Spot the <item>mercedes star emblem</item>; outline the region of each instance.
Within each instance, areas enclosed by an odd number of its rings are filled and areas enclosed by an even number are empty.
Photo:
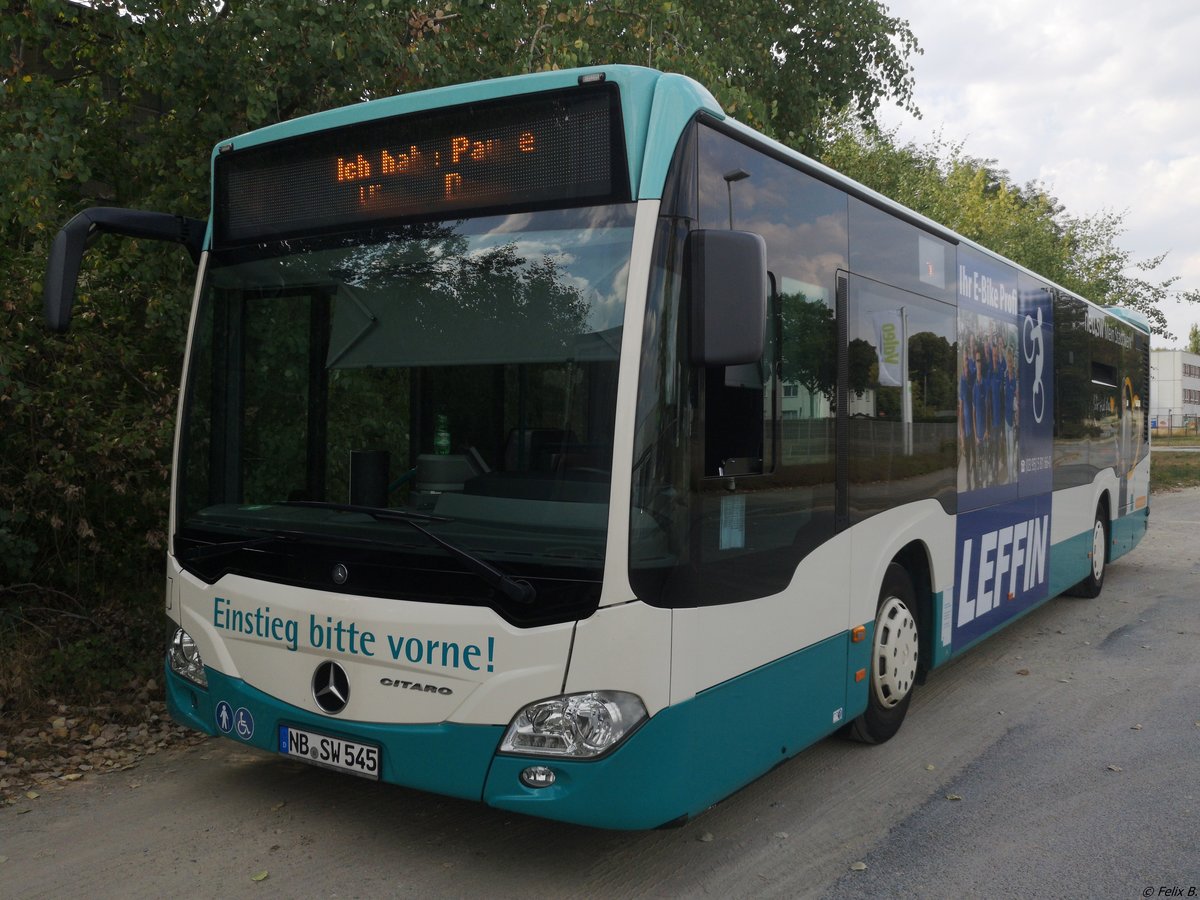
[[[343,668],[335,662],[325,661],[316,668],[312,681],[312,690],[314,699],[319,708],[330,715],[341,712],[347,705],[350,693],[349,680]]]
[[[338,585],[344,585],[348,579],[349,575],[348,568],[343,564],[339,563],[334,566],[332,573],[332,580]]]

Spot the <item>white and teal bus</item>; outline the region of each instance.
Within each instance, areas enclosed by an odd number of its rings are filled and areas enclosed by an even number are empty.
[[[730,119],[705,89],[683,76],[619,65],[508,78],[377,100],[264,128],[223,142],[212,152],[212,216],[206,221],[126,210],[88,209],[62,229],[52,253],[44,297],[51,327],[68,326],[83,246],[97,230],[183,242],[199,262],[176,433],[165,612],[179,625],[166,657],[166,691],[175,719],[205,733],[341,771],[539,816],[611,828],[648,828],[687,820],[823,737],[840,730],[872,743],[892,737],[925,675],[1014,619],[1067,589],[1095,596],[1109,563],[1137,544],[1148,523],[1148,324],[1136,314],[1098,307]]]

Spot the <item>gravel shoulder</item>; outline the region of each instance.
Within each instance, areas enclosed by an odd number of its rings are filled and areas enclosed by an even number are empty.
[[[103,694],[95,706],[70,705],[50,697],[39,712],[31,712],[19,718],[10,715],[0,719],[0,807],[30,804],[44,795],[62,790],[72,783],[107,772],[128,771],[147,758],[170,748],[193,746],[206,740],[205,736],[176,725],[168,715],[160,686],[154,680],[130,682],[125,692]]]

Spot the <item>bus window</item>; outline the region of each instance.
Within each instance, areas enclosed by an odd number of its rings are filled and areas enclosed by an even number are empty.
[[[694,170],[685,151],[675,157],[684,162],[676,178],[697,171],[695,228],[746,230],[764,236],[772,288],[766,350],[762,364],[687,372],[692,388],[681,382],[678,344],[664,340],[662,328],[679,314],[680,279],[677,272],[658,270],[649,299],[636,436],[630,577],[640,597],[658,605],[727,603],[768,595],[786,587],[800,559],[834,535],[834,487],[837,336],[834,305],[838,273],[847,263],[847,195],[789,165],[710,127],[698,126],[690,137],[697,149]],[[685,440],[683,433],[667,442],[662,428],[694,419],[704,427]],[[658,236],[666,262],[683,236],[665,225]],[[690,204],[673,199],[663,216],[692,210]],[[687,199],[689,191],[675,190],[668,196]]]
[[[848,367],[849,371],[849,466],[848,507],[852,523],[884,510],[923,498],[938,498],[951,513],[955,509],[957,444],[956,310],[954,306],[851,275],[849,289]]]

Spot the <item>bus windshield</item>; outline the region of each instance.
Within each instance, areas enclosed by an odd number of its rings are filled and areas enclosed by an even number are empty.
[[[448,571],[458,564],[432,540],[387,518],[345,510],[345,505],[423,513],[422,528],[509,573],[526,577],[556,566],[588,571],[598,581],[605,547],[617,374],[634,206],[623,204],[415,224],[319,239],[286,241],[211,255],[199,304],[189,369],[179,467],[176,551],[183,565],[210,581],[231,570],[271,578],[255,566],[275,566],[283,581],[306,581],[276,556],[312,557],[315,547],[383,546],[399,557],[442,557]]]

